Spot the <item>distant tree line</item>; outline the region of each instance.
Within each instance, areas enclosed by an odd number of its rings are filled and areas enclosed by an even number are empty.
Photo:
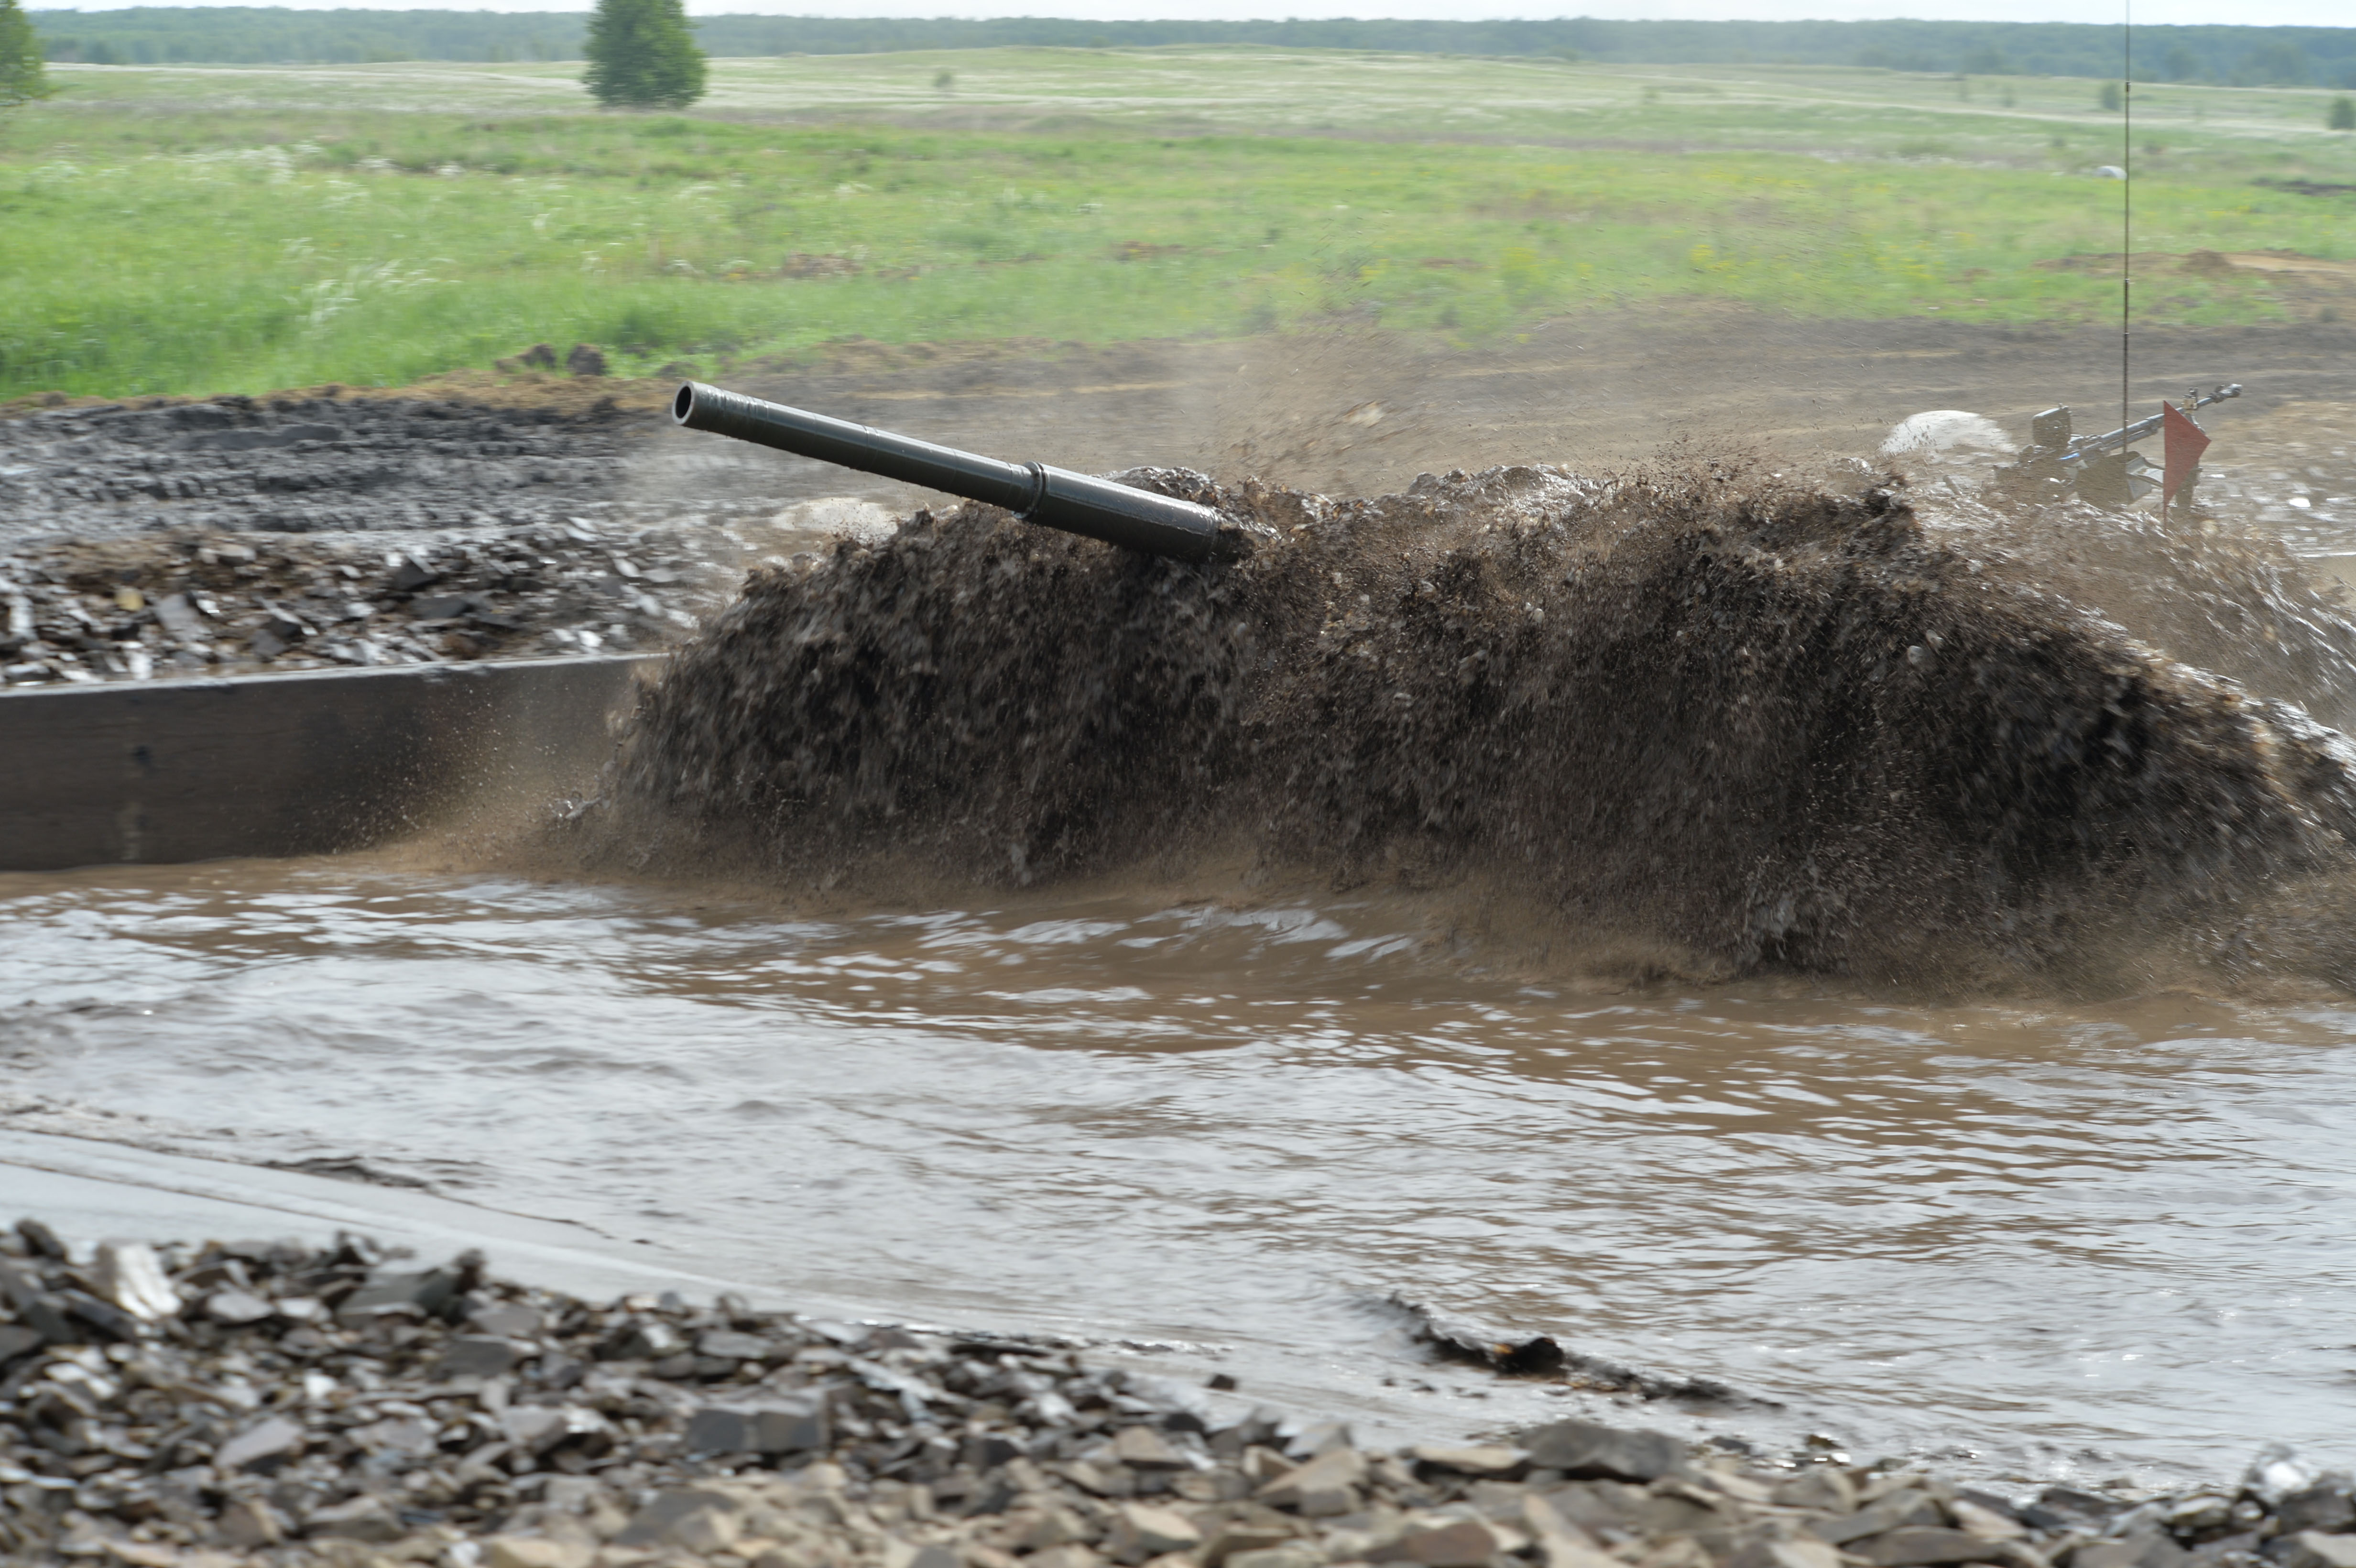
[[[358,63],[414,59],[482,61],[573,60],[583,59],[588,14],[435,11],[298,10],[273,7],[139,7],[88,13],[47,9],[31,12],[50,60],[101,64],[170,64]]]
[[[2099,25],[1888,20],[1833,22],[1310,20],[1274,22],[1098,22],[1024,17],[985,20],[797,17],[720,14],[695,19],[698,42],[712,57],[884,52],[1016,46],[1102,48],[1221,44],[1488,56],[1569,57],[1615,63],[1776,63],[1863,66],[1946,74],[2114,77],[2119,70],[2119,29]],[[583,59],[587,14],[278,9],[257,7],[135,7],[99,12],[34,11],[48,59],[101,63],[357,62],[402,59],[520,61]],[[2136,28],[2136,80],[2228,84],[2356,87],[2356,27],[2219,26]]]

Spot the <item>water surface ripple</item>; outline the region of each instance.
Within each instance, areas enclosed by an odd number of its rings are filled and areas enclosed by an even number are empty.
[[[2342,1449],[2356,1405],[2355,1014],[2169,996],[2109,1006],[1904,1005],[1771,983],[1604,993],[1491,977],[1434,953],[1372,905],[1245,911],[1101,900],[810,922],[723,900],[337,865],[246,864],[0,878],[0,1125],[77,1129],[251,1162],[342,1156],[502,1206],[580,1221],[803,1296],[939,1319],[1214,1344],[1361,1381],[1419,1375],[1371,1302],[1393,1290],[1654,1368],[1722,1379],[1882,1448],[1965,1448],[2020,1475],[2232,1469],[2269,1437]]]

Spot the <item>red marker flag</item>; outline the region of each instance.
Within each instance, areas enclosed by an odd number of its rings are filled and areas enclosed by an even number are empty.
[[[2170,404],[2163,403],[2164,457],[2162,516],[2166,515],[2177,490],[2188,480],[2211,440],[2191,420]]]

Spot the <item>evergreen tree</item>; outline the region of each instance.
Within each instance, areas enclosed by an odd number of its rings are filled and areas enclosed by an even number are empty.
[[[0,0],[0,110],[48,96],[49,90],[45,78],[40,45],[33,27],[17,0]]]
[[[2356,131],[2356,99],[2341,97],[2333,101],[2329,109],[2327,120],[2328,128],[2336,131]]]
[[[704,95],[707,59],[692,37],[681,0],[598,0],[589,24],[585,52],[589,64],[583,80],[600,102],[609,107],[680,109]]]

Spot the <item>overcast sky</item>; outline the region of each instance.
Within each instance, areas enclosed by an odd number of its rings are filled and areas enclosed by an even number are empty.
[[[1239,19],[1340,16],[1472,19],[1586,15],[1624,18],[1759,19],[1919,17],[1954,20],[2115,22],[2120,16],[2120,0],[1596,0],[1577,9],[1538,9],[1501,0],[1154,0],[1150,4],[1121,4],[1109,0],[1043,0],[1023,5],[959,0],[687,0],[691,15],[735,12],[851,16],[993,16],[1025,15],[1096,19]],[[2348,26],[2356,18],[2356,0],[2134,0],[2135,20],[2145,23]],[[583,11],[589,0],[506,0],[495,5],[447,5],[443,9]],[[406,9],[403,0],[295,0],[296,8],[325,9],[348,5]],[[154,0],[83,0],[76,8],[94,11]]]

